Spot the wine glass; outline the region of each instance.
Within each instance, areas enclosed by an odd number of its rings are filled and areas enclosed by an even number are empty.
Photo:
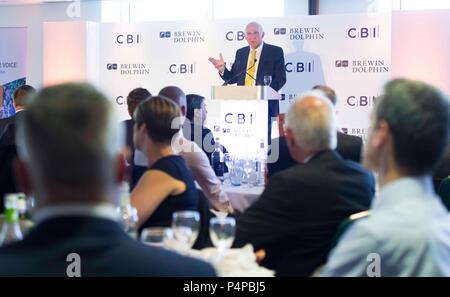
[[[233,243],[235,235],[236,223],[234,218],[230,217],[215,217],[210,219],[210,234],[211,240],[214,246],[218,248],[219,258],[221,259],[227,249],[231,247]]]
[[[137,239],[137,224],[139,219],[137,209],[133,207],[130,205],[123,205],[125,206],[120,206],[119,205],[118,210],[124,229],[125,232],[130,235],[133,239]]]
[[[182,250],[187,250],[191,248],[195,242],[198,236],[200,225],[200,216],[199,212],[195,211],[178,211],[173,213],[172,220],[172,228],[175,238],[181,246]]]
[[[225,164],[227,167],[228,171],[223,173],[225,178],[224,183],[225,185],[229,185],[231,184],[230,179],[230,173],[232,169],[234,164],[233,163],[233,158],[231,154],[229,153],[225,153],[224,156],[224,160]]]
[[[270,75],[265,75],[263,79],[264,85],[266,86],[270,86],[270,85],[272,81],[272,76]]]
[[[169,232],[170,228],[164,227],[149,227],[142,230],[140,238],[143,243],[151,246],[162,247],[164,247],[164,244],[167,238],[168,230]]]
[[[254,175],[256,174],[255,165],[255,164],[252,159],[249,158],[244,161],[243,168],[245,172],[246,176],[246,184],[247,188],[251,188],[253,187],[253,183]]]

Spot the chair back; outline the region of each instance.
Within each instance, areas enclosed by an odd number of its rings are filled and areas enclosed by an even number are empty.
[[[333,248],[337,245],[339,241],[352,224],[353,224],[358,220],[368,217],[370,215],[370,211],[366,210],[368,211],[364,211],[356,213],[351,215],[347,218],[342,221],[338,227],[338,228],[333,238],[331,248]]]
[[[450,177],[445,177],[441,182],[439,186],[437,194],[439,195],[442,200],[443,203],[450,212]]]

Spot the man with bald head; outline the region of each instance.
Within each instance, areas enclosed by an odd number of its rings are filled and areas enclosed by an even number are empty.
[[[272,81],[270,85],[275,91],[279,91],[283,87],[286,82],[286,75],[283,48],[263,42],[264,32],[261,24],[254,22],[250,22],[245,29],[245,38],[249,46],[246,46],[237,50],[234,62],[230,71],[226,67],[222,54],[219,55],[219,59],[209,58],[209,60],[219,72],[220,76],[225,82],[225,84],[236,84],[242,86],[249,86],[264,85],[264,76],[271,75]],[[279,108],[278,101],[274,100],[269,100],[268,105],[269,124],[268,139],[270,144],[271,126],[271,119],[278,116],[279,112]]]
[[[186,96],[183,90],[182,91],[179,87],[173,86],[167,86],[163,88],[162,88],[159,93],[160,96],[164,96],[170,99],[176,103],[180,108],[183,115],[183,117],[186,113],[186,107],[187,105]]]
[[[298,164],[286,170],[273,175],[260,198],[242,215],[237,217],[237,227],[235,245],[240,246],[250,242],[257,249],[265,249],[266,256],[262,264],[271,269],[275,270],[278,276],[308,276],[318,267],[325,263],[333,237],[341,221],[350,215],[368,209],[374,192],[374,180],[372,175],[356,163],[344,160],[335,152],[337,132],[335,111],[332,104],[322,92],[310,91],[302,95],[292,104],[287,116],[286,138],[290,154]]]
[[[33,221],[37,224],[23,240],[0,247],[0,276],[166,276],[214,276],[215,272],[212,267],[204,262],[185,257],[162,249],[146,245],[134,240],[123,231],[117,210],[118,200],[118,187],[125,178],[125,166],[122,155],[124,144],[124,132],[119,122],[113,106],[107,98],[90,85],[82,84],[63,84],[42,89],[31,101],[18,123],[17,138],[20,160],[17,167],[18,174],[23,190],[28,194],[33,194],[36,199],[36,208],[33,214]]]

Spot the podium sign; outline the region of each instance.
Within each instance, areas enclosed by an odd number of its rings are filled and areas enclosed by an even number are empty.
[[[267,148],[267,122],[268,112],[267,101],[239,100],[208,100],[207,104],[208,108],[208,118],[206,126],[212,130],[215,137],[220,137],[220,141],[227,149],[231,154],[238,155],[242,155],[255,154],[258,150],[262,140],[265,144],[265,148]]]
[[[212,88],[211,96],[212,100],[208,100],[207,104],[208,108],[208,118],[207,125],[213,132],[215,137],[220,137],[220,141],[232,154],[239,155],[255,155],[260,149],[260,145],[263,140],[265,149],[267,152],[268,116],[268,104],[267,100],[278,100],[282,97],[278,93],[268,86],[217,86]]]

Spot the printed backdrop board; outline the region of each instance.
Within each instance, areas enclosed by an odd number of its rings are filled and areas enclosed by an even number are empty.
[[[25,84],[26,70],[27,29],[19,27],[15,28],[11,27],[12,28],[0,28],[0,118],[4,118],[12,116],[15,112],[12,100],[14,90],[19,86]]]
[[[263,25],[265,33],[264,41],[282,47],[285,55],[285,68],[287,72],[287,83],[280,91],[286,99],[280,103],[282,112],[286,111],[291,101],[300,93],[318,84],[326,84],[335,89],[338,96],[337,109],[341,129],[347,133],[365,137],[369,123],[369,117],[375,98],[379,94],[384,83],[390,78],[391,66],[391,25],[390,13],[377,15],[338,15],[308,16],[255,19]],[[157,94],[162,87],[169,85],[179,86],[187,93],[201,94],[209,99],[211,86],[224,83],[208,60],[208,57],[218,57],[221,52],[228,66],[232,63],[237,49],[247,45],[244,36],[244,27],[251,19],[163,22],[124,24],[113,23],[100,25],[100,86],[112,99],[120,112],[122,120],[128,118],[126,96],[131,89],[141,86],[149,89],[152,94]],[[221,119],[227,112],[214,112],[218,108],[212,108],[211,101],[206,101],[211,109],[207,125],[220,133],[227,130],[212,123],[223,123],[226,119]],[[240,109],[237,102],[236,106],[230,107],[235,111]],[[223,135],[214,135],[225,139]]]

